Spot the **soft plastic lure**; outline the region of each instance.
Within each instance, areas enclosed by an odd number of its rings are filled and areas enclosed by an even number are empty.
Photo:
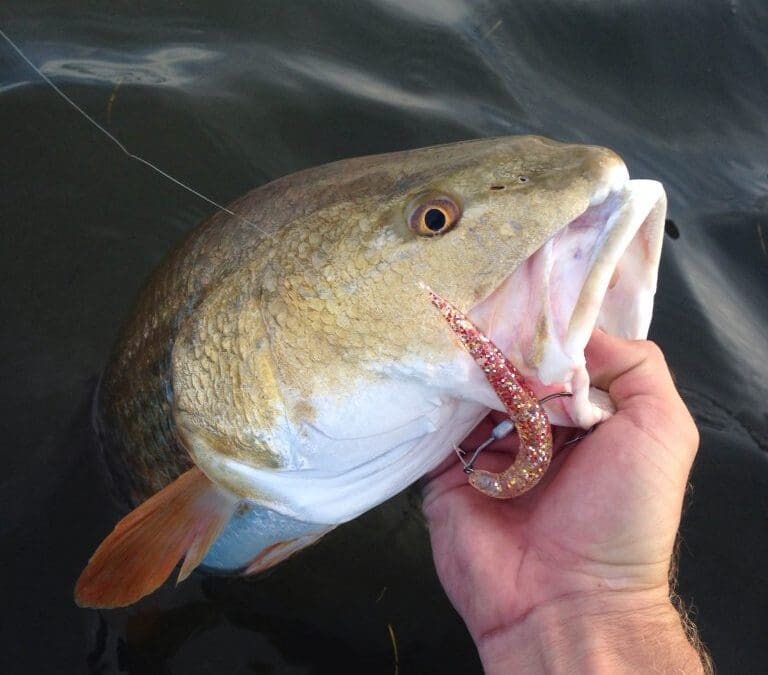
[[[460,311],[429,288],[430,300],[442,313],[452,330],[482,370],[517,428],[520,443],[518,452],[512,465],[503,472],[497,473],[472,468],[471,464],[465,465],[469,483],[479,491],[494,498],[507,499],[521,495],[536,485],[548,468],[552,455],[552,435],[550,423],[543,407],[519,372],[490,339],[485,335]]]

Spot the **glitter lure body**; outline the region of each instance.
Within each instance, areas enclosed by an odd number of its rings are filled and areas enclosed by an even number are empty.
[[[656,181],[630,180],[622,159],[606,148],[560,143],[532,135],[477,140],[340,161],[285,176],[250,192],[188,233],[151,275],[121,333],[100,382],[94,418],[113,489],[129,513],[97,550],[77,586],[77,601],[94,607],[127,604],[155,589],[184,557],[183,577],[198,565],[229,573],[251,573],[272,566],[335,528],[388,499],[439,465],[491,409],[505,409],[486,378],[428,302],[420,281],[452,300],[525,376],[525,386],[496,351],[485,356],[495,385],[518,424],[527,450],[509,473],[496,479],[476,470],[473,482],[504,497],[530,486],[547,467],[547,424],[534,403],[555,391],[572,393],[546,407],[551,423],[586,428],[610,415],[610,405],[591,389],[582,351],[594,326],[624,337],[643,338],[650,322],[666,205],[663,188]]]
[[[433,291],[429,290],[430,299],[442,314],[453,332],[481,369],[516,427],[519,439],[519,447],[514,463],[504,471],[496,473],[474,468],[469,475],[469,483],[482,493],[495,498],[506,499],[516,497],[528,491],[537,484],[548,468],[552,455],[552,436],[551,427],[545,411],[521,374],[488,337],[481,332],[463,313]]]

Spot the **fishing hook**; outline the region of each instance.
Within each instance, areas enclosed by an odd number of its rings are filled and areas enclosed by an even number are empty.
[[[499,423],[492,429],[491,434],[486,440],[477,447],[468,462],[464,460],[464,455],[468,452],[457,446],[453,448],[462,464],[464,473],[468,475],[474,472],[473,465],[483,450],[495,441],[504,438],[512,432],[515,427],[514,422],[510,419],[506,419]],[[543,404],[551,400],[562,397],[571,397],[573,394],[569,392],[560,392],[548,395],[541,399],[538,403]],[[571,443],[581,439],[591,431],[591,429],[581,436],[568,442]]]

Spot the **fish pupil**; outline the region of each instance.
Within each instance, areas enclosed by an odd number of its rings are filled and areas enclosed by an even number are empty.
[[[424,216],[424,222],[427,228],[432,231],[435,232],[442,230],[446,223],[446,216],[440,209],[432,208],[427,210]]]

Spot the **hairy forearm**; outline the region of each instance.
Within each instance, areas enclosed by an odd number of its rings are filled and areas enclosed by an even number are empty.
[[[710,672],[707,662],[689,641],[680,616],[672,605],[663,595],[602,594],[589,597],[566,599],[537,608],[511,626],[476,637],[486,675],[498,675],[517,672],[554,674],[563,673],[607,673],[614,675],[629,673],[653,673],[706,674]]]

